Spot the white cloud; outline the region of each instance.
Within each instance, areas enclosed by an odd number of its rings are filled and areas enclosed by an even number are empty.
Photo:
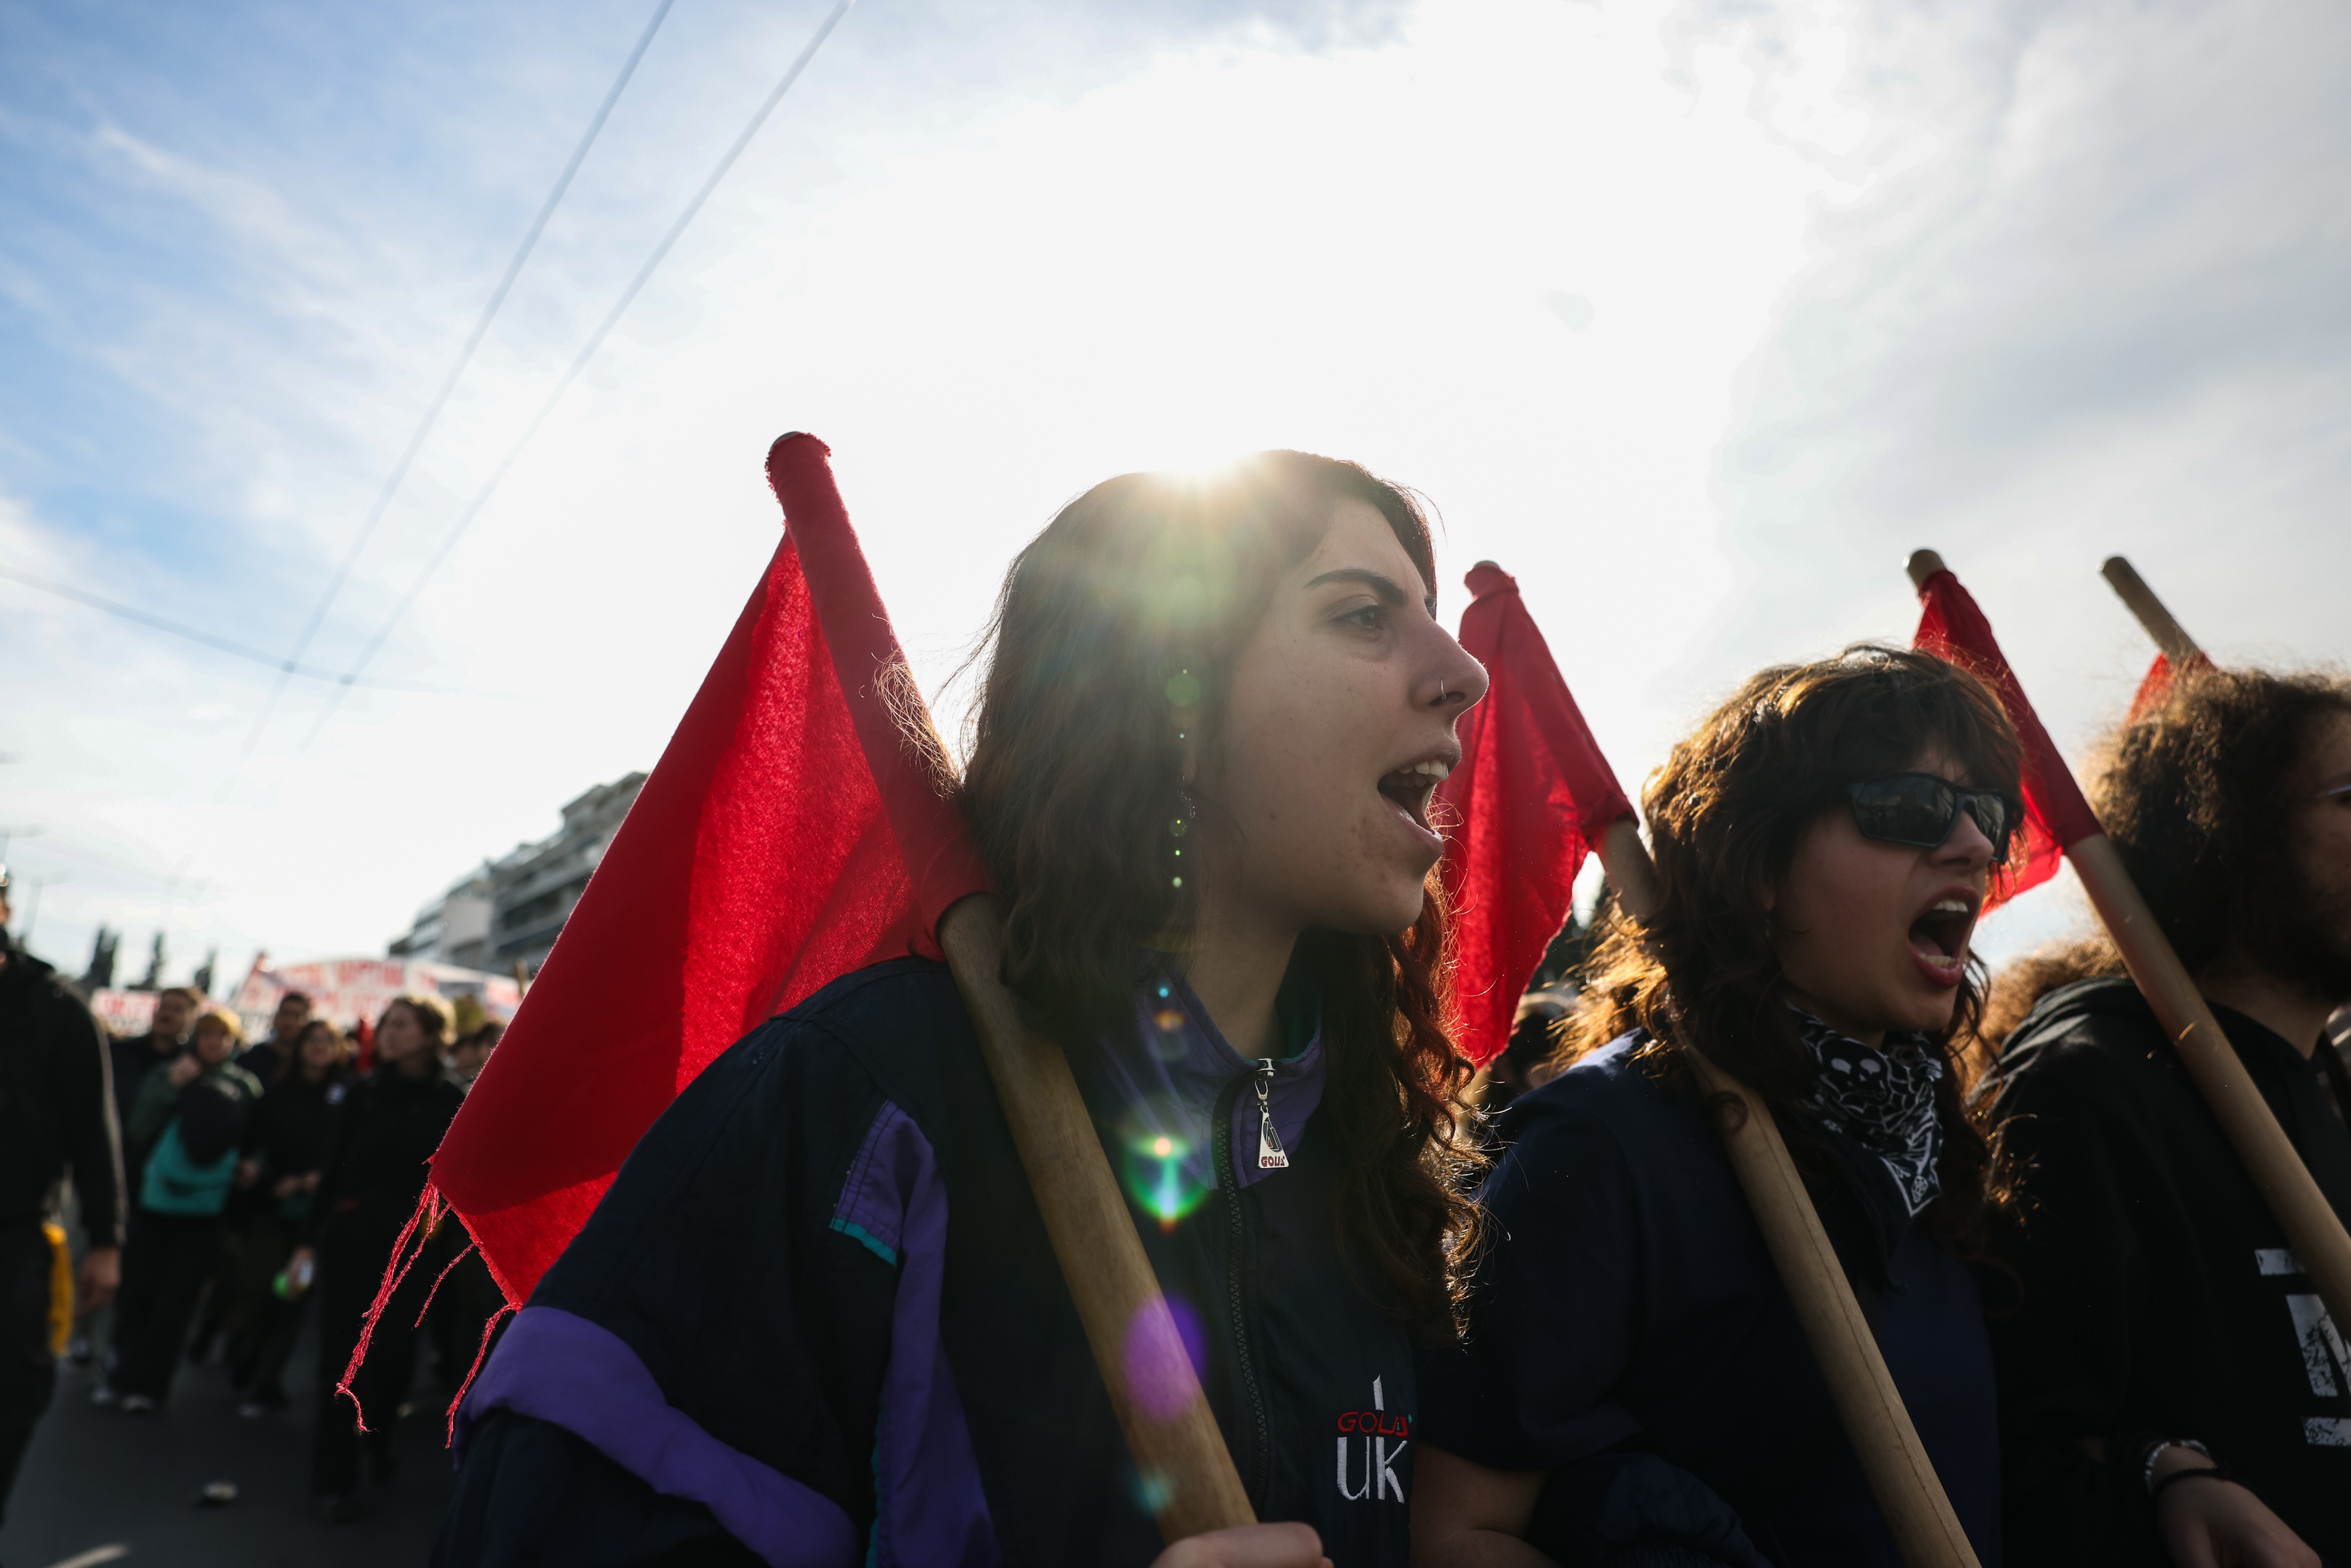
[[[1009,553],[1073,492],[1114,471],[1278,444],[1344,453],[1427,491],[1444,510],[1447,582],[1481,555],[1513,570],[1628,785],[1688,719],[1756,664],[1909,629],[1902,551],[1937,543],[1977,588],[2064,740],[2122,701],[2145,651],[2090,572],[2126,548],[2216,648],[2340,654],[2341,531],[2323,528],[2343,466],[2341,182],[2340,23],[2318,7],[1969,9],[1822,3],[1728,10],[1488,1],[1418,7],[858,9],[690,233],[387,649],[382,673],[524,697],[359,694],[305,754],[320,694],[298,685],[242,772],[237,756],[271,677],[1,587],[0,656],[40,661],[42,700],[7,717],[9,808],[210,887],[172,915],[183,959],[213,936],[291,952],[373,947],[475,858],[550,830],[560,800],[655,756],[777,537],[758,457],[783,428],[825,434],[904,639],[932,685],[961,658]],[[58,416],[61,429],[155,428],[157,473],[123,474],[116,446],[0,452],[0,483],[29,499],[0,545],[273,647],[290,638],[642,16],[631,6],[565,32],[486,18],[444,62],[419,44],[383,44],[313,141],[235,120],[98,103],[113,177],[74,233],[10,261],[0,286],[67,363],[110,366],[118,390]],[[329,661],[356,650],[821,10],[698,9],[659,40],[318,649]],[[62,952],[99,918],[158,918],[163,885],[91,883],[44,904]],[[145,215],[162,214],[183,256],[118,256],[107,314],[69,263]],[[16,110],[0,136],[70,165]]]
[[[1912,546],[1938,546],[1975,591],[2060,744],[2077,749],[2123,709],[2152,649],[2094,572],[2107,554],[2127,553],[2218,657],[2307,663],[2351,658],[2339,585],[2351,567],[2351,531],[2340,524],[2351,410],[2351,230],[2339,218],[2351,190],[2351,115],[2339,89],[2351,58],[2351,18],[2320,4],[1989,5],[1963,9],[1836,0],[1817,5],[1685,10],[1685,33],[1729,40],[1766,65],[1805,38],[1831,31],[1851,40],[1848,70],[1833,93],[1870,124],[1856,145],[1821,161],[1850,186],[1814,224],[1815,259],[1761,346],[1718,472],[1741,591],[1701,659],[1721,668],[1818,649],[1823,601],[1847,607],[1851,630],[1898,635],[1912,618],[1899,562]],[[2022,904],[1990,934],[2012,947],[2064,924],[2056,895]]]

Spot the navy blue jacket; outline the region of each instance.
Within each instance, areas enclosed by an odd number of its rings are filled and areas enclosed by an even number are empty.
[[[1502,1124],[1510,1145],[1480,1195],[1493,1228],[1492,1248],[1480,1266],[1467,1348],[1424,1363],[1420,1385],[1426,1442],[1496,1469],[1552,1472],[1530,1539],[1571,1564],[1611,1543],[1643,1538],[1644,1514],[1665,1538],[1702,1547],[1725,1563],[1900,1564],[1834,1411],[1825,1385],[1722,1147],[1695,1097],[1669,1097],[1630,1056],[1631,1041],[1618,1041],[1513,1103]],[[2000,1564],[1996,1424],[1990,1352],[1973,1279],[1911,1222],[1899,1235],[1883,1273],[1866,1239],[1829,1203],[1823,1217],[1876,1326],[1880,1348],[1960,1520],[1986,1568]],[[1734,1511],[1745,1539],[1708,1511],[1717,1499]]]
[[[478,1379],[459,1417],[462,1478],[434,1561],[450,1565],[712,1563],[1144,1564],[1160,1551],[1147,1487],[1131,1463],[952,981],[941,966],[907,958],[850,975],[733,1047],[690,1085],[634,1150],[587,1226],[545,1278]],[[1178,983],[1142,999],[1144,1036],[1132,1050],[1074,1053],[1082,1089],[1259,1517],[1311,1522],[1343,1568],[1405,1563],[1414,1380],[1405,1333],[1351,1282],[1332,1220],[1339,1149],[1319,1106],[1319,1040],[1277,1070],[1271,1102],[1290,1166],[1257,1172],[1253,1077]]]

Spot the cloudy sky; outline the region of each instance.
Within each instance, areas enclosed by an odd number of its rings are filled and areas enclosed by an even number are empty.
[[[103,596],[281,658],[296,648],[535,214],[653,13],[655,0],[191,7],[91,2],[0,7],[0,818],[36,949],[78,970],[99,921],[124,929],[128,969],[167,925],[174,965],[375,951],[469,863],[552,831],[563,800],[654,758],[777,538],[759,460],[783,429],[824,434],[917,670],[934,688],[967,649],[1005,561],[1066,497],[1108,474],[1279,444],[1348,455],[1426,491],[1442,510],[1448,617],[1461,570],[1489,555],[1517,573],[1603,743],[1630,784],[1687,722],[1756,664],[1910,631],[1906,552],[1937,546],[1979,595],[2060,743],[2076,748],[2118,714],[2150,651],[2095,569],[2125,551],[2219,657],[2281,662],[2350,661],[2351,14],[2328,2],[1791,0],[864,0],[851,10],[468,527],[452,533],[687,201],[831,10],[831,0],[675,0],[442,416],[302,653],[306,670],[344,672],[381,643],[350,694],[114,618],[23,579]],[[2065,926],[2077,896],[2060,883],[1993,919],[1985,945],[2010,952]]]

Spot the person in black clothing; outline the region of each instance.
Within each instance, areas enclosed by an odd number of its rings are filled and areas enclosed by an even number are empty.
[[[431,1158],[464,1098],[444,1072],[451,1019],[435,998],[410,995],[388,1004],[377,1023],[375,1071],[351,1087],[339,1114],[299,1245],[287,1262],[289,1276],[315,1271],[320,1297],[319,1396],[311,1461],[311,1493],[322,1517],[340,1521],[358,1518],[361,1437],[357,1415],[365,1411],[367,1451],[378,1483],[392,1479],[393,1435],[415,1371],[417,1320],[451,1249],[457,1227],[445,1227],[410,1271],[376,1322],[366,1359],[351,1388],[357,1406],[337,1392],[396,1242],[421,1199]]]
[[[1992,1328],[2000,1379],[2011,1563],[2030,1564],[2351,1563],[2351,1354],[2268,1207],[2111,947],[2092,943],[2071,955],[2080,980],[2048,964],[2019,965],[2019,978],[2043,995],[2005,1040],[1986,1086],[2023,1174],[2023,1223],[1999,1232],[1993,1260],[2018,1288]],[[2232,670],[2192,672],[2110,741],[2090,795],[2118,852],[2245,1066],[2335,1213],[2351,1223],[2351,1082],[2323,1027],[2351,993],[2351,681]]]
[[[1560,1042],[1561,1034],[1577,1007],[1577,989],[1570,983],[1559,982],[1525,992],[1516,1009],[1512,1031],[1502,1051],[1489,1065],[1481,1108],[1487,1118],[1498,1118],[1517,1098],[1545,1082],[1557,1070],[1550,1062]]]
[[[250,1361],[260,1323],[267,1313],[266,1287],[286,1249],[274,1224],[275,1200],[260,1187],[260,1166],[248,1148],[246,1160],[240,1164],[224,1217],[218,1260],[204,1296],[203,1312],[189,1349],[191,1362],[209,1362],[214,1347],[225,1337],[227,1359],[234,1368]],[[243,1048],[235,1061],[265,1089],[278,1078],[281,1065],[290,1059],[296,1037],[308,1018],[312,1003],[305,992],[290,991],[276,1006],[269,1039]]]
[[[260,1096],[260,1086],[230,1059],[242,1030],[235,1014],[217,1006],[197,1016],[188,1051],[149,1074],[133,1106],[129,1132],[146,1155],[131,1208],[123,1292],[116,1324],[118,1360],[109,1383],[126,1414],[157,1410],[166,1400],[201,1295],[217,1260],[224,1215],[236,1176],[246,1118]]]
[[[122,1193],[127,1210],[134,1207],[143,1172],[143,1150],[131,1133],[131,1112],[149,1071],[177,1058],[185,1048],[189,1029],[201,1005],[194,992],[176,987],[158,993],[149,1031],[145,1035],[117,1038],[109,1040],[111,1090],[121,1145]],[[103,1365],[110,1375],[119,1364],[123,1340],[120,1306],[118,1301],[107,1323],[109,1348]],[[116,1397],[110,1380],[102,1378],[94,1396],[103,1404]]]
[[[237,1062],[266,1086],[277,1081],[280,1070],[292,1057],[302,1031],[310,1019],[313,1004],[310,996],[298,990],[289,990],[280,998],[275,1009],[269,1037],[247,1048]]]
[[[195,992],[177,987],[159,993],[148,1034],[114,1040],[110,1046],[112,1090],[118,1124],[124,1131],[125,1191],[135,1197],[143,1152],[129,1134],[131,1113],[148,1073],[156,1067],[166,1065],[181,1055],[188,1040],[190,1028],[202,1004]]]
[[[1079,1565],[1404,1568],[1416,1428],[1412,1335],[1451,1333],[1445,1235],[1468,1215],[1450,1178],[1477,1155],[1457,1134],[1467,1072],[1441,1026],[1442,902],[1426,894],[1442,842],[1428,822],[1433,788],[1459,756],[1455,722],[1485,692],[1485,674],[1437,620],[1430,535],[1411,500],[1350,463],[1269,453],[1207,480],[1135,475],[1103,483],[1071,504],[1016,560],[1003,591],[961,803],[1007,914],[1006,981],[1066,1051],[1156,1277],[1193,1346],[1204,1394],[1260,1524],[1161,1547],[1151,1477],[1135,1474],[951,977],[938,962],[903,956],[844,976],[725,1051],[645,1134],[587,1223],[512,1322],[458,1415],[461,1482],[434,1560],[447,1568],[758,1563]],[[1145,1406],[1186,1391],[1140,1378]]]
[[[491,1019],[457,1040],[449,1054],[450,1076],[460,1087],[469,1090],[503,1037],[507,1025]]]
[[[2018,739],[1992,694],[1973,675],[1928,654],[1862,646],[1827,661],[1761,672],[1676,747],[1644,795],[1664,904],[1649,922],[1612,921],[1562,1054],[1566,1070],[1517,1100],[1500,1124],[1507,1147],[1480,1194],[1489,1244],[1475,1265],[1466,1341],[1424,1365],[1414,1561],[1425,1568],[1563,1563],[1872,1565],[1902,1563],[1683,1054],[1694,1045],[1762,1098],[1785,1137],[1959,1521],[1985,1568],[2001,1564],[1999,1470],[1989,1348],[1970,1259],[2001,1196],[1988,1141],[1961,1104],[1950,1043],[1972,1023],[1980,995],[1968,939],[2020,812]]]
[[[253,1188],[259,1205],[250,1218],[241,1266],[240,1293],[256,1305],[249,1333],[231,1355],[232,1385],[245,1392],[238,1414],[252,1418],[288,1404],[281,1378],[310,1298],[310,1277],[287,1270],[292,1250],[313,1209],[333,1128],[349,1092],[348,1043],[330,1021],[312,1019],[287,1041],[276,1081],[267,1085],[248,1127],[245,1152],[259,1174]]]
[[[50,1341],[52,1245],[44,1228],[63,1177],[73,1181],[88,1244],[78,1273],[78,1305],[86,1312],[106,1304],[119,1284],[121,1235],[120,1155],[104,1037],[81,997],[47,965],[14,945],[5,929],[10,917],[6,869],[0,865],[0,1518],[34,1429],[54,1394],[56,1373]]]

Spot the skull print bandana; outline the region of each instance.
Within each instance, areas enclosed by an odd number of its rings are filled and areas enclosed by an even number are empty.
[[[1802,1040],[1819,1066],[1811,1093],[1800,1103],[1827,1127],[1855,1140],[1884,1164],[1914,1218],[1939,1194],[1938,1163],[1943,1134],[1937,1111],[1936,1090],[1945,1068],[1928,1037],[1914,1031],[1888,1031],[1883,1050],[1857,1041],[1799,1009],[1792,1008]]]

